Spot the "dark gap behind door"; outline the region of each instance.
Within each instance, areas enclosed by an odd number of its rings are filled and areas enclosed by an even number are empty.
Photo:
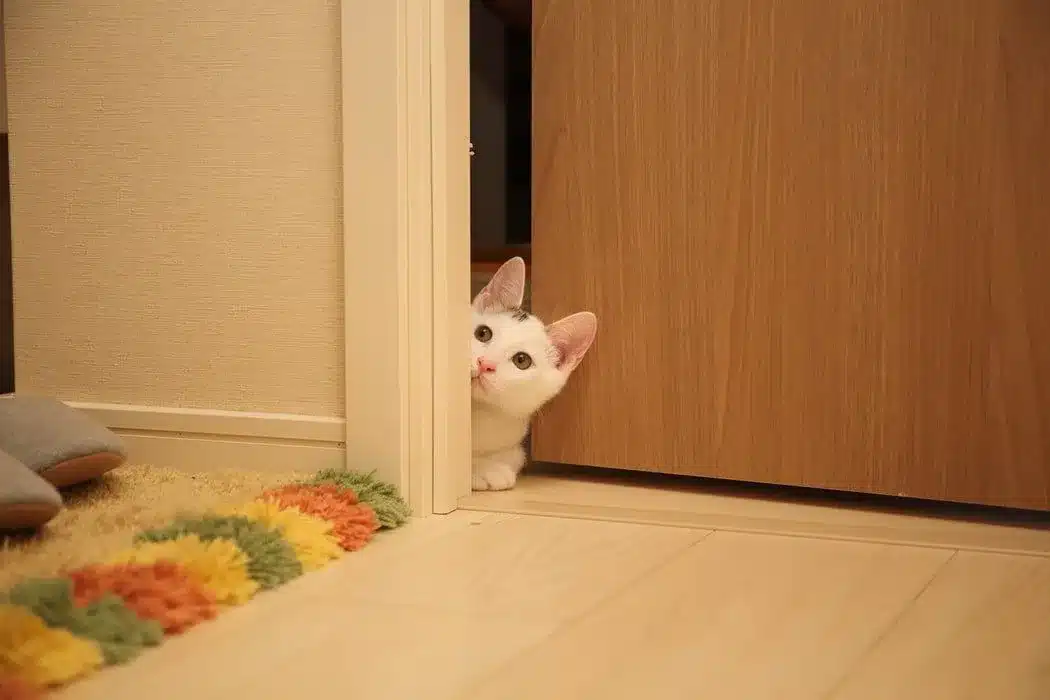
[[[471,138],[475,153],[471,160],[471,263],[500,263],[515,255],[522,255],[528,262],[531,239],[531,40],[529,22],[530,4],[528,0],[471,0]]]
[[[15,387],[14,364],[13,295],[12,268],[11,221],[9,175],[9,138],[6,132],[0,135],[0,393],[12,393]]]

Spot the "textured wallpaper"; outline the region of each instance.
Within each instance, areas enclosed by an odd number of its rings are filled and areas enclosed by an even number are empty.
[[[69,400],[343,416],[344,406],[338,0],[298,3],[273,0],[189,2],[182,0],[4,0],[11,149],[17,387],[21,391],[45,392]]]

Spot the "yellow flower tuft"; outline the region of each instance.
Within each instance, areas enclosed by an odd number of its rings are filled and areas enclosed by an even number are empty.
[[[234,542],[224,539],[203,541],[196,534],[189,534],[175,539],[157,542],[143,542],[113,558],[111,564],[139,564],[146,565],[164,561],[181,565],[189,575],[195,578],[212,593],[219,603],[235,605],[247,602],[258,590],[259,584],[248,576],[248,558]]]
[[[321,568],[331,561],[342,556],[345,552],[332,532],[332,525],[324,519],[304,513],[294,506],[286,508],[272,501],[264,500],[257,500],[250,503],[223,511],[222,515],[246,517],[267,527],[277,530],[293,549],[304,571],[313,571]]]
[[[17,606],[0,603],[0,672],[16,677],[34,686],[46,686],[64,684],[101,666],[103,662],[102,651],[94,642],[76,637],[66,630],[48,627],[42,620],[25,609]]]

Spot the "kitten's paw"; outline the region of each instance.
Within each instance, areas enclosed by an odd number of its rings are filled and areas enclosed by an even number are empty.
[[[474,469],[472,479],[472,489],[478,491],[494,490],[492,491],[508,490],[514,487],[517,477],[517,471],[508,465],[500,463],[491,463],[478,468]]]

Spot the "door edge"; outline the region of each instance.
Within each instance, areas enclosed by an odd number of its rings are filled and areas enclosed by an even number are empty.
[[[417,516],[451,512],[470,489],[469,387],[458,370],[465,365],[469,324],[469,0],[397,0],[391,3],[341,0],[342,161],[343,170],[345,414],[348,468],[376,471],[400,488]]]

